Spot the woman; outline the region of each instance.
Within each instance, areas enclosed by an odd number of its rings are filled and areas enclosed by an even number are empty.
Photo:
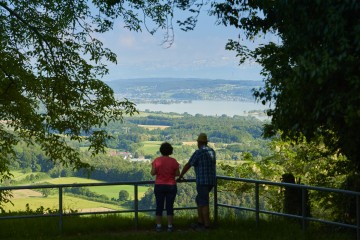
[[[179,167],[181,167],[175,158],[169,157],[173,152],[173,148],[170,143],[165,142],[161,144],[160,149],[161,156],[155,159],[152,163],[151,175],[156,175],[155,185],[154,190],[156,201],[156,231],[160,231],[162,230],[161,226],[162,214],[164,207],[166,201],[166,206],[168,226],[168,230],[169,232],[173,231],[173,214],[174,216],[173,205],[175,200],[177,189],[175,177],[180,175]]]

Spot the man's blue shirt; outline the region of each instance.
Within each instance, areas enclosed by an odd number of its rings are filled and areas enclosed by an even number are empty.
[[[189,160],[189,164],[194,167],[196,175],[196,183],[200,185],[215,185],[216,173],[216,156],[215,151],[211,148],[207,146],[205,146],[195,151]]]

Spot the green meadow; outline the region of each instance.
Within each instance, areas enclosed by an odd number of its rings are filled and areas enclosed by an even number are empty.
[[[116,198],[117,200],[120,190],[124,190],[128,191],[130,199],[134,199],[134,186],[128,185],[117,185],[119,186],[113,185],[115,186],[95,186],[87,187],[89,190],[99,194],[102,194],[107,196],[111,199],[112,198]],[[102,183],[105,181],[101,181],[92,179],[73,177],[65,177],[61,178],[56,178],[44,180],[46,182],[50,184],[65,184],[86,183]],[[140,199],[141,199],[149,187],[142,186],[138,186],[138,195]]]
[[[143,145],[140,149],[145,155],[150,155],[159,152],[160,145],[162,144],[162,141],[145,141],[144,140]]]
[[[57,189],[55,187],[48,196],[45,198],[39,190],[29,190],[31,189],[17,190],[12,192],[13,198],[11,198],[11,203],[5,204],[4,209],[6,211],[26,211],[26,205],[29,205],[29,209],[35,210],[41,207],[52,209],[59,209],[59,197]],[[98,211],[107,210],[122,210],[126,209],[119,205],[97,202],[71,196],[64,194],[63,197],[63,209],[68,210],[93,211],[97,209]],[[134,187],[130,185],[117,185],[112,186],[102,186],[86,187],[91,191],[102,195],[106,195],[109,199],[113,198],[117,199],[120,191],[125,189],[129,194],[129,200],[134,199]],[[61,178],[49,178],[36,182],[36,184],[64,184],[87,183],[101,183],[104,181],[100,181],[91,179],[74,177],[63,177]],[[149,187],[139,186],[138,189],[138,195],[140,199],[142,198]],[[23,179],[28,175],[20,172],[13,172],[14,177],[18,179]]]
[[[4,205],[4,210],[13,212],[22,211],[26,211],[26,205],[29,205],[30,210],[35,210],[41,207],[48,208],[52,210],[59,209],[59,198],[57,194],[53,194],[46,197],[40,196],[16,197],[11,199],[12,204],[8,203]],[[83,211],[108,210],[120,210],[125,209],[119,205],[110,204],[102,203],[64,195],[63,198],[63,208],[68,211],[73,210]]]
[[[11,171],[12,176],[13,175],[12,179],[16,181],[19,181],[26,178],[27,176],[34,175],[34,173],[33,172],[27,173],[23,173],[20,171]]]

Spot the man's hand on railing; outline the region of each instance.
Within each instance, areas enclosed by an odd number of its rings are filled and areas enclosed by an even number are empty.
[[[185,181],[185,178],[183,177],[178,177],[176,180],[176,182],[181,182]]]

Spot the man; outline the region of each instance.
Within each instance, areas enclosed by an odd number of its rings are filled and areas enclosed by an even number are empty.
[[[198,223],[193,226],[194,228],[199,229],[208,229],[210,225],[209,195],[210,192],[216,183],[216,155],[214,150],[207,145],[208,143],[207,135],[204,133],[200,133],[197,139],[198,150],[195,151],[189,160],[185,165],[182,170],[179,176],[178,181],[182,180],[185,173],[193,166],[195,170],[196,178],[196,186],[197,192],[196,201],[198,213]]]

